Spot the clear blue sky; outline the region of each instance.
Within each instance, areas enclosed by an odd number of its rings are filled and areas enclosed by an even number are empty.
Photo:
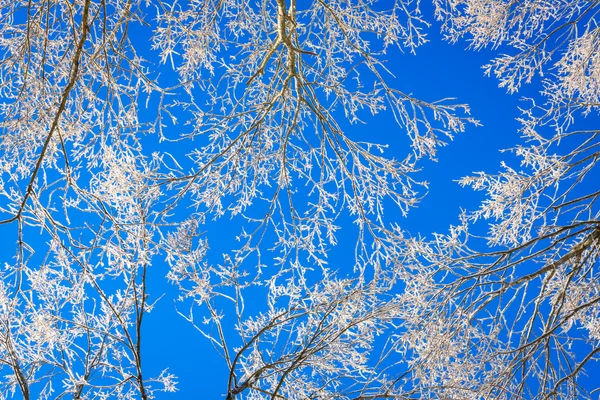
[[[517,95],[510,95],[500,88],[496,79],[484,77],[481,67],[494,53],[486,51],[475,52],[465,49],[465,42],[453,45],[443,41],[439,33],[439,25],[434,22],[428,32],[429,43],[417,49],[417,55],[390,50],[387,65],[396,78],[389,81],[391,85],[422,99],[430,101],[451,97],[471,106],[472,116],[482,123],[481,127],[468,126],[466,132],[459,134],[445,147],[439,150],[437,162],[424,160],[418,178],[431,182],[427,195],[406,218],[389,209],[386,218],[396,222],[413,235],[429,236],[434,232],[445,232],[450,224],[457,224],[460,207],[473,209],[478,206],[481,195],[470,190],[460,188],[456,180],[475,171],[495,171],[506,154],[500,154],[499,149],[511,147],[519,142],[518,124],[515,120],[519,115],[520,95],[535,96],[539,87],[529,86]],[[185,313],[188,309],[175,301],[178,295],[176,288],[167,282],[168,265],[158,262],[149,269],[149,285],[150,301],[161,297],[153,311],[144,318],[143,357],[145,377],[157,376],[165,368],[178,377],[178,392],[159,395],[159,399],[224,399],[227,388],[228,370],[224,360],[210,343],[185,320],[175,312],[176,305]],[[358,136],[364,134],[369,141],[389,144],[388,157],[403,158],[407,152],[405,134],[388,114],[371,117],[364,114],[365,125],[347,125],[348,132]],[[229,249],[240,229],[231,229],[237,222],[221,221],[207,225],[210,248],[209,261],[217,263],[222,260],[222,253]],[[340,233],[340,245],[330,250],[329,263],[343,265],[348,261],[345,239],[351,240],[351,234]],[[139,26],[131,25],[132,38],[138,37],[142,48],[149,38]],[[167,67],[160,67],[163,82],[177,82],[177,76]],[[14,226],[0,226],[0,237],[14,239]],[[424,19],[433,21],[432,10],[424,3]],[[257,298],[248,308],[259,310],[265,299]],[[14,254],[1,253],[0,264],[10,259]],[[351,220],[339,221],[351,230]],[[168,146],[154,142],[149,138],[150,146]],[[177,144],[169,144],[177,151]],[[180,149],[183,154],[189,149]]]
[[[418,49],[416,55],[394,51],[389,52],[388,67],[397,79],[390,79],[393,86],[422,99],[430,101],[451,97],[471,106],[473,116],[482,123],[482,127],[469,126],[466,132],[459,135],[444,148],[440,149],[437,162],[425,161],[419,178],[430,182],[428,194],[416,209],[412,210],[406,219],[389,209],[386,217],[397,222],[414,235],[430,236],[431,232],[444,232],[450,224],[457,223],[460,207],[476,207],[481,198],[469,189],[463,189],[454,181],[474,171],[496,171],[502,158],[499,149],[513,146],[518,140],[518,125],[515,119],[518,115],[519,96],[507,94],[505,90],[499,88],[496,79],[484,77],[481,66],[490,59],[492,53],[467,51],[464,43],[453,45],[441,40],[438,24],[434,23],[428,33],[430,42]],[[228,372],[225,363],[209,342],[184,320],[173,313],[174,304],[172,298],[177,294],[163,281],[168,269],[163,265],[154,265],[152,271],[151,291],[155,296],[164,291],[165,295],[145,321],[144,350],[146,373],[150,376],[158,373],[166,366],[179,377],[179,392],[160,396],[166,399],[223,399],[226,393]],[[405,134],[395,123],[389,114],[374,117],[364,116],[365,125],[346,126],[355,135],[365,135],[369,141],[389,144],[388,157],[404,157],[407,152]],[[232,240],[232,230],[219,228],[220,223],[210,227],[209,236],[212,261],[219,262],[221,253],[226,251]],[[343,231],[340,235],[340,245],[330,251],[329,264],[343,263],[347,250]],[[431,21],[431,10],[426,8],[423,14]],[[258,308],[265,299],[256,299]]]

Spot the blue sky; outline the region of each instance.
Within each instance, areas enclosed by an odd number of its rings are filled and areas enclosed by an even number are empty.
[[[451,97],[470,105],[473,117],[481,121],[482,127],[468,126],[466,132],[459,134],[438,152],[438,162],[423,160],[419,178],[430,182],[428,193],[415,210],[411,210],[406,218],[388,209],[387,218],[398,223],[411,234],[430,237],[432,232],[445,232],[449,225],[457,223],[460,208],[477,207],[482,196],[468,189],[461,189],[456,180],[475,171],[492,171],[497,169],[504,156],[498,150],[514,145],[519,139],[517,117],[520,100],[518,95],[508,95],[504,89],[499,88],[496,79],[485,77],[481,66],[491,58],[493,52],[465,50],[465,42],[453,45],[443,41],[438,31],[439,27],[435,22],[428,32],[430,42],[417,49],[416,55],[393,50],[389,52],[387,66],[395,76],[392,85],[419,98],[430,101]],[[164,287],[166,294],[145,321],[146,335],[144,339],[145,365],[149,376],[159,372],[166,366],[179,378],[179,392],[165,395],[160,398],[187,399],[216,399],[225,397],[228,372],[225,362],[210,344],[183,319],[171,312],[175,305],[172,299],[175,295],[172,288]],[[395,123],[389,114],[364,117],[365,124],[346,126],[353,134],[366,136],[371,142],[390,144],[387,157],[403,157],[407,152],[405,134]],[[231,230],[221,231],[217,223],[208,230],[213,260],[219,260],[219,252],[226,251],[232,240]],[[343,263],[348,254],[343,231],[339,246],[330,249],[329,264]],[[160,293],[167,266],[155,265],[152,270],[153,294]],[[353,227],[347,222],[346,230]],[[351,242],[351,234],[346,234]],[[256,299],[259,304],[263,299]]]
[[[431,101],[451,97],[471,106],[471,115],[482,123],[480,127],[470,126],[437,152],[437,161],[422,160],[418,179],[429,181],[427,196],[405,217],[395,210],[388,209],[386,215],[389,222],[395,222],[414,236],[431,237],[433,232],[445,232],[450,224],[457,224],[460,208],[475,209],[482,199],[482,194],[461,188],[456,180],[475,171],[497,171],[501,160],[511,159],[511,155],[499,152],[520,142],[516,118],[520,115],[517,107],[522,105],[521,96],[536,97],[540,87],[535,84],[527,86],[517,95],[510,95],[500,88],[496,79],[484,76],[481,66],[497,52],[465,50],[466,43],[450,44],[442,40],[438,24],[434,22],[428,31],[429,43],[417,49],[416,55],[401,52],[396,49],[389,51],[387,66],[395,77],[388,80],[391,85],[424,100]],[[228,371],[225,361],[214,347],[181,316],[175,311],[187,312],[186,305],[176,301],[178,294],[176,288],[165,280],[169,267],[157,257],[157,261],[149,270],[149,284],[150,301],[159,299],[153,311],[144,318],[142,353],[145,376],[150,377],[158,375],[166,368],[177,377],[179,390],[175,393],[160,394],[160,399],[220,399],[226,396]],[[390,144],[385,156],[402,158],[408,153],[406,135],[395,123],[388,112],[374,116],[364,115],[365,124],[344,125],[348,133],[357,137],[363,136],[376,143]],[[206,227],[210,247],[209,262],[219,263],[239,232],[237,221],[221,220],[217,222],[208,222]],[[352,261],[348,253],[348,245],[354,246],[352,221],[347,217],[339,221],[344,230],[340,233],[338,246],[329,249],[329,263],[342,269]],[[153,60],[147,31],[134,24],[130,27],[135,44]],[[144,138],[148,151],[167,148],[175,154],[185,154],[189,149],[176,143],[159,143],[156,137]],[[176,84],[178,77],[169,67],[154,64],[164,84]],[[15,241],[15,225],[0,226],[0,236],[5,240]],[[254,298],[248,308],[259,310],[264,306],[265,298]],[[423,4],[424,18],[432,22],[432,11],[428,4]],[[15,255],[4,251],[0,257],[0,264],[11,259]],[[169,126],[168,133],[176,135],[180,127]],[[597,122],[597,118],[591,117],[591,123]],[[148,121],[154,117],[149,112]],[[591,372],[600,372],[597,367]]]

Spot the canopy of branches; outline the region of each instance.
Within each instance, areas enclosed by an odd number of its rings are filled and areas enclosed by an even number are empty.
[[[214,397],[233,399],[597,399],[600,352],[600,194],[598,113],[600,109],[600,4],[598,0],[433,0],[422,4],[414,0],[190,0],[186,1],[0,0],[0,399],[132,399]],[[451,98],[450,86],[470,86],[481,77],[456,74],[431,91],[424,71],[402,64],[432,46],[438,51],[453,45],[461,49],[459,60],[429,58],[426,63],[466,65],[472,50],[479,50],[487,80],[502,88],[502,95],[528,97],[511,111],[481,99],[473,108],[518,116],[518,126],[495,127],[494,136],[511,129],[495,168],[461,177],[457,207],[441,232],[407,226],[412,212],[426,198],[431,159],[452,170],[438,150],[447,144],[464,159],[475,147],[449,143],[457,136],[486,131],[468,105]],[[193,383],[176,376],[178,369],[153,355],[161,347],[186,348],[185,368],[196,375]],[[184,341],[153,336],[152,329],[174,318],[190,329]]]

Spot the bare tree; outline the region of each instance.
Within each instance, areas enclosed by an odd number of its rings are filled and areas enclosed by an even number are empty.
[[[148,376],[143,378],[140,347],[142,319],[148,308],[145,275],[155,248],[151,238],[155,230],[152,219],[159,192],[149,186],[157,161],[145,159],[139,140],[145,128],[138,120],[138,101],[143,90],[160,91],[148,77],[127,35],[128,28],[140,15],[139,6],[131,2],[86,2],[57,1],[3,2],[0,6],[1,98],[1,153],[0,210],[4,236],[17,246],[4,248],[4,255],[15,254],[2,268],[2,322],[0,348],[2,364],[2,397],[7,398],[19,393],[24,398],[87,398],[91,396],[125,398],[149,398],[154,389]],[[168,384],[169,375],[156,378]]]
[[[337,393],[338,382],[358,376],[354,368],[374,338],[370,328],[390,319],[390,306],[376,299],[396,282],[390,259],[397,256],[399,230],[383,220],[383,202],[391,201],[404,213],[417,202],[419,184],[412,175],[422,157],[434,157],[436,148],[470,122],[467,107],[447,101],[425,102],[390,86],[382,58],[388,48],[399,46],[412,52],[425,41],[418,3],[399,2],[384,8],[367,1],[345,3],[318,0],[298,7],[295,2],[195,1],[179,4],[175,2],[34,1],[0,3],[0,130],[0,216],[2,228],[15,244],[14,255],[2,268],[0,355],[3,397],[46,398],[153,398],[158,390],[174,390],[174,377],[166,372],[156,377],[145,376],[141,349],[144,317],[153,304],[146,277],[153,264],[165,258],[173,267],[168,277],[182,289],[182,297],[193,299],[192,307],[205,306],[205,318],[220,327],[222,300],[229,301],[237,311],[237,329],[209,338],[220,346],[231,369],[228,387],[230,398],[247,390],[275,397],[292,392],[307,368],[335,378],[314,384],[315,393]],[[412,143],[403,161],[382,157],[383,146],[352,139],[341,126],[388,109]],[[336,242],[336,222],[341,212],[354,216],[359,227],[356,243],[355,289],[326,267],[327,248]],[[207,220],[228,215],[245,220],[240,247],[233,247],[222,265],[207,264],[205,239],[197,236]],[[264,327],[255,332],[251,317],[243,313],[243,293],[264,286],[270,299]],[[163,62],[178,73],[178,83],[165,85],[149,67]],[[283,352],[262,365],[251,362],[266,342]],[[260,249],[270,247],[278,251],[272,267],[265,267]],[[146,42],[130,35],[133,28],[145,32],[154,48],[145,50]],[[289,336],[302,323],[313,340]],[[163,141],[164,150],[147,151],[153,136]],[[245,344],[234,355],[227,346],[237,337]],[[186,121],[189,128],[172,129],[176,120]],[[367,393],[372,384],[363,376],[364,389],[355,393]],[[277,238],[263,245],[264,236]],[[309,277],[315,267],[322,272]],[[188,155],[177,148],[192,149]]]
[[[428,277],[415,284],[419,296],[405,295],[412,309],[408,332],[424,329],[427,334],[407,336],[416,360],[422,360],[422,373],[430,378],[421,385],[426,389],[436,381],[435,393],[472,398],[511,398],[554,399],[591,398],[597,395],[597,382],[582,386],[586,365],[597,361],[600,352],[599,321],[600,309],[598,260],[600,245],[597,162],[600,155],[598,131],[580,117],[598,115],[598,2],[561,1],[512,3],[468,1],[435,1],[444,31],[452,41],[465,37],[475,49],[489,46],[500,49],[503,54],[486,65],[486,72],[499,78],[501,85],[513,93],[540,75],[543,89],[538,99],[530,101],[531,107],[524,109],[521,120],[524,143],[509,150],[521,160],[518,166],[505,161],[498,173],[480,173],[461,179],[460,184],[485,192],[485,199],[478,210],[463,213],[460,224],[445,235],[438,235],[420,255],[428,260],[418,272]],[[433,352],[447,356],[432,359]]]
[[[230,371],[221,384],[226,398],[353,399],[560,397],[586,396],[577,383],[586,363],[597,358],[599,337],[597,253],[600,240],[596,188],[588,190],[598,156],[596,131],[574,128],[580,113],[594,114],[598,103],[596,2],[433,1],[445,32],[452,41],[466,36],[475,48],[489,45],[513,51],[486,66],[512,92],[548,68],[540,104],[524,112],[522,120],[526,143],[514,150],[524,160],[520,172],[506,165],[499,175],[481,174],[461,181],[486,191],[487,199],[480,210],[465,214],[462,225],[432,242],[411,238],[384,216],[384,205],[405,213],[419,201],[423,184],[414,178],[423,158],[434,158],[443,141],[477,122],[468,116],[469,108],[450,99],[423,101],[395,87],[383,57],[394,48],[414,53],[426,41],[424,30],[428,25],[416,2],[263,0],[255,3],[236,0],[175,2],[37,1],[0,2],[0,225],[12,241],[14,254],[0,271],[0,392],[4,398],[156,398],[160,391],[175,391],[175,377],[166,371],[155,377],[145,375],[142,347],[145,317],[160,294],[148,287],[148,272],[165,259],[170,269],[167,278],[181,290],[178,310],[221,354]],[[346,127],[386,111],[409,138],[405,156],[399,160],[384,157],[385,146],[367,142]],[[327,252],[336,245],[341,216],[352,217],[357,228],[352,265],[339,271],[328,265]],[[212,261],[205,230],[225,216],[239,223],[238,239],[219,264]],[[248,310],[246,300],[257,295],[267,300],[262,311]],[[477,220],[496,218],[489,232],[478,231]]]

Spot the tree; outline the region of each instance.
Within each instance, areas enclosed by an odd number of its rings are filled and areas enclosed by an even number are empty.
[[[428,298],[409,299],[414,315],[409,331],[422,327],[423,321],[415,316],[428,315],[432,320],[424,326],[448,337],[440,350],[436,336],[419,337],[411,343],[419,357],[429,359],[432,347],[450,356],[433,363],[424,362],[424,374],[452,393],[461,393],[470,398],[592,398],[594,392],[580,384],[586,365],[598,359],[599,347],[598,262],[600,238],[597,177],[598,131],[580,118],[598,115],[598,49],[597,4],[593,2],[529,2],[507,3],[492,1],[435,1],[438,18],[443,20],[443,30],[451,41],[466,37],[474,49],[490,46],[506,51],[485,66],[486,73],[495,75],[509,92],[518,92],[523,85],[541,77],[541,95],[524,110],[520,120],[524,142],[511,150],[520,160],[519,167],[504,163],[498,173],[480,173],[461,179],[460,184],[485,192],[485,199],[478,210],[463,213],[460,224],[444,235],[438,235],[424,254],[431,262],[425,269],[429,278],[419,289]],[[487,230],[480,229],[478,221],[490,221]]]
[[[559,4],[433,1],[450,40],[470,35],[473,46],[513,46],[519,54],[497,58],[488,68],[512,92],[552,62],[556,72],[544,81],[544,105],[523,112],[523,132],[537,142],[516,148],[529,173],[506,168],[498,177],[484,174],[461,181],[487,190],[488,198],[481,210],[466,214],[462,225],[432,242],[413,238],[384,216],[384,207],[406,214],[422,195],[417,174],[423,158],[433,158],[446,139],[478,123],[468,115],[469,108],[450,99],[426,102],[394,87],[383,57],[395,47],[414,53],[426,40],[423,29],[429,25],[415,2],[335,1],[260,1],[120,2],[10,1],[0,5],[1,63],[0,220],[16,246],[14,256],[1,270],[0,393],[7,398],[153,398],[175,389],[175,377],[166,370],[151,378],[144,371],[143,322],[157,300],[147,276],[165,260],[170,269],[166,278],[180,290],[179,312],[220,352],[230,372],[222,384],[226,398],[344,398],[361,399],[427,397],[453,398],[580,395],[576,380],[598,351],[597,264],[598,231],[597,189],[581,193],[598,157],[594,130],[569,130],[580,113],[594,114],[597,104],[595,3],[563,2]],[[385,146],[357,140],[347,127],[367,114],[390,114],[408,137],[407,156],[398,161],[382,155]],[[239,244],[230,246],[221,263],[210,261],[207,231],[227,218],[240,221]],[[355,243],[351,266],[338,271],[328,265],[327,254],[338,241],[342,215],[354,219]],[[487,216],[498,218],[481,246],[467,247],[468,226]],[[585,357],[564,347],[579,340],[592,348]],[[254,314],[247,301],[256,295],[266,299],[264,310]],[[543,285],[531,299],[525,290],[541,278]],[[587,333],[569,334],[569,324],[584,324]],[[513,292],[523,300],[519,307],[505,298]],[[547,140],[538,130],[548,127],[557,133]],[[558,145],[572,147],[560,155],[552,154]]]

